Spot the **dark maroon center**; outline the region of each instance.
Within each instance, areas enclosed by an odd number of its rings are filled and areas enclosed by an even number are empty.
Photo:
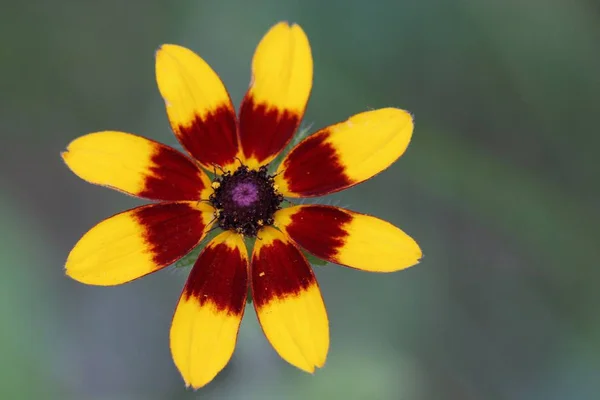
[[[273,224],[273,215],[280,207],[283,197],[274,188],[273,176],[267,174],[267,167],[262,167],[258,170],[249,170],[246,166],[242,166],[232,173],[227,172],[215,180],[217,184],[214,192],[210,197],[210,201],[217,211],[215,215],[220,227],[225,230],[232,230],[247,236],[256,236],[261,227]]]

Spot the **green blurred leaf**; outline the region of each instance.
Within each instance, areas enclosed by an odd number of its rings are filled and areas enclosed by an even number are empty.
[[[45,276],[30,266],[44,265],[40,254],[47,254],[44,242],[25,212],[19,208],[18,204],[0,196],[0,218],[3,222],[0,228],[0,251],[5,269],[0,284],[0,292],[5,300],[0,303],[0,320],[3,324],[0,333],[0,398],[7,399],[59,398],[54,396],[59,389],[53,377],[64,372],[63,366],[57,364],[51,343],[52,337],[49,331],[56,313],[56,307],[48,293],[48,287],[40,276]],[[61,270],[61,265],[53,265],[57,272]]]

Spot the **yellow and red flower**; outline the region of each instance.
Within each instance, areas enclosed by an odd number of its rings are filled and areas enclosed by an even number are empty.
[[[271,28],[258,45],[252,63],[252,80],[237,117],[229,95],[220,79],[204,60],[186,48],[165,44],[156,52],[156,78],[173,131],[190,157],[162,144],[128,133],[108,131],[89,134],[72,141],[62,156],[68,167],[83,180],[157,202],[117,214],[99,223],[82,237],[68,256],[65,273],[77,281],[93,285],[116,285],[131,281],[174,263],[195,248],[213,226],[223,229],[201,252],[190,273],[174,315],[169,338],[174,361],[187,385],[197,388],[209,383],[231,358],[245,307],[248,287],[251,287],[254,306],[264,333],[279,355],[291,364],[309,373],[324,365],[329,345],[328,318],[318,285],[311,268],[299,247],[329,262],[368,271],[389,272],[413,266],[421,257],[421,251],[413,239],[386,221],[340,208],[322,205],[294,205],[282,208],[283,198],[316,197],[346,189],[374,176],[392,164],[407,149],[413,130],[412,117],[404,110],[388,108],[362,113],[310,135],[294,147],[271,176],[266,166],[285,148],[300,124],[312,87],[313,63],[308,39],[300,26],[280,23]],[[250,258],[245,244],[244,237],[256,238]],[[204,169],[216,173],[212,183]]]

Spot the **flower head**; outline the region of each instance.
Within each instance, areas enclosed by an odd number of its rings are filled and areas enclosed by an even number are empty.
[[[307,38],[300,26],[278,23],[261,39],[252,62],[252,80],[237,117],[224,85],[207,63],[187,48],[165,44],[156,52],[156,77],[174,133],[189,155],[185,155],[170,147],[129,133],[106,131],[89,134],[72,141],[62,155],[69,169],[86,181],[156,201],[115,215],[99,223],[82,237],[68,256],[65,273],[77,281],[94,285],[113,285],[125,283],[166,267],[185,256],[216,226],[222,230],[201,252],[188,277],[173,318],[169,339],[173,358],[187,385],[197,388],[209,383],[232,357],[250,286],[256,312],[265,334],[281,358],[309,373],[324,365],[329,345],[328,319],[317,281],[300,247],[327,261],[367,271],[392,272],[417,264],[422,254],[416,242],[395,226],[377,218],[336,207],[320,205],[292,205],[295,198],[320,196],[346,189],[374,176],[392,164],[407,149],[413,130],[412,117],[404,110],[389,108],[366,112],[320,130],[299,143],[287,154],[273,175],[266,167],[285,148],[300,124],[311,90],[313,69],[312,56]],[[247,252],[244,238],[256,238],[251,256]],[[205,170],[214,173],[212,182]]]

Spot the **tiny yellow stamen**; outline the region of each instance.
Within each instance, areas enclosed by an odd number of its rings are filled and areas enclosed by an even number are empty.
[[[216,181],[214,181],[214,183],[213,181],[211,185],[212,187],[212,188],[216,190],[217,189],[220,187],[220,183]]]

